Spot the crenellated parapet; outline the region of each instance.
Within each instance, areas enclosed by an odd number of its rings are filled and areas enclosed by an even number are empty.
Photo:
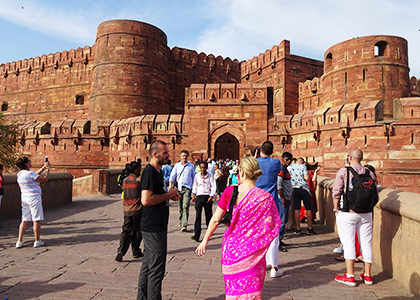
[[[159,115],[145,115],[129,118],[113,121],[110,127],[110,135],[109,137],[113,144],[117,145],[120,144],[131,144],[134,138],[142,137],[140,139],[146,146],[152,142],[155,136],[160,135],[175,137],[182,135],[183,125],[183,115],[175,115],[161,114]]]
[[[274,45],[271,49],[267,49],[264,53],[260,53],[258,56],[254,56],[253,58],[248,60],[245,62],[241,63],[241,78],[246,79],[250,77],[253,73],[260,73],[257,75],[261,75],[265,69],[275,69],[278,62],[286,57],[290,55],[290,41],[284,40],[278,45]]]
[[[192,84],[189,89],[186,105],[188,107],[192,105],[210,105],[214,106],[221,105],[242,105],[263,104],[267,104],[268,90],[267,86],[263,84],[253,84],[245,83],[239,84],[233,83],[235,84]]]
[[[299,98],[303,98],[310,97],[314,96],[315,94],[322,93],[322,87],[320,78],[316,77],[310,80],[306,80],[305,82],[300,82],[299,85]]]
[[[215,57],[212,53],[208,55],[202,52],[199,55],[196,51],[177,47],[173,47],[170,51],[170,57],[175,65],[179,64],[183,64],[191,66],[191,68],[195,69],[200,68],[206,69],[210,72],[218,73],[220,72],[228,74],[232,73],[234,74],[240,72],[240,62],[236,59],[224,58],[220,56]]]
[[[410,79],[410,84],[411,96],[420,96],[420,79],[415,78],[417,77],[412,76]]]
[[[0,65],[0,77],[6,78],[10,78],[10,76],[18,76],[22,73],[30,74],[33,72],[39,71],[43,74],[43,72],[49,69],[57,70],[61,68],[70,68],[77,67],[79,64],[84,65],[92,64],[94,59],[94,47],[85,46],[84,48],[70,49],[72,50],[47,54],[33,58],[4,63]]]

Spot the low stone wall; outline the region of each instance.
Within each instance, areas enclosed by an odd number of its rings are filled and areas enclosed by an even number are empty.
[[[67,172],[52,172],[49,176],[49,181],[46,183],[41,183],[43,206],[44,209],[64,205],[72,202],[72,186],[73,176]],[[19,217],[21,216],[21,193],[17,181],[16,174],[6,174],[4,177],[4,189],[5,191],[0,208],[0,218]]]
[[[414,294],[420,295],[420,250],[420,208],[420,194],[388,189],[381,189],[379,193],[380,199],[374,210],[373,239],[372,243],[374,258],[374,269],[380,268],[384,272],[390,275],[397,281],[408,289]],[[332,188],[334,179],[319,176],[317,194],[319,209],[319,217],[330,230],[335,231],[335,215],[333,211]]]
[[[73,198],[97,193],[98,192],[93,189],[93,177],[92,175],[88,175],[86,176],[80,177],[73,180],[73,185],[72,192]]]

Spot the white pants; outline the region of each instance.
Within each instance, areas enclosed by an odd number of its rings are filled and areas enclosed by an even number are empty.
[[[30,196],[22,196],[21,200],[22,214],[22,221],[39,221],[44,220],[44,216],[43,212],[42,201],[41,195],[32,195]]]
[[[279,243],[279,237],[277,234],[277,237],[272,241],[266,254],[266,265],[269,265],[276,268],[278,267],[278,263]]]
[[[344,258],[350,260],[356,260],[355,238],[356,230],[359,239],[363,261],[367,263],[372,263],[372,213],[359,213],[343,212],[339,212],[336,216],[336,221],[339,237],[344,250]]]

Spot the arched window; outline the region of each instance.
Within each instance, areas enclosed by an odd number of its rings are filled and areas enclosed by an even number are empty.
[[[325,59],[325,65],[327,66],[331,66],[332,62],[333,55],[331,54],[333,53],[328,53]]]
[[[375,56],[389,56],[389,47],[387,42],[383,41],[380,41],[375,44],[374,51]]]
[[[8,109],[8,102],[3,102],[1,107],[1,111],[7,111]]]

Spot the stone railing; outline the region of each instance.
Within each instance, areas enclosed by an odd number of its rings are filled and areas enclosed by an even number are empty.
[[[380,199],[374,211],[373,226],[373,238],[372,242],[374,258],[374,271],[379,269],[388,274],[414,294],[420,294],[420,250],[420,208],[420,194],[406,192],[390,189],[381,189],[379,193]],[[319,217],[330,230],[335,232],[335,216],[333,211],[332,188],[334,179],[319,176],[317,194],[319,209]]]
[[[46,209],[52,207],[60,206],[71,203],[72,199],[72,184],[73,176],[67,172],[52,172],[49,176],[49,181],[46,183],[41,183],[43,208]],[[4,177],[4,184],[3,186],[5,191],[0,208],[0,218],[19,217],[21,216],[21,196],[20,189],[17,182],[16,174],[6,174]]]

